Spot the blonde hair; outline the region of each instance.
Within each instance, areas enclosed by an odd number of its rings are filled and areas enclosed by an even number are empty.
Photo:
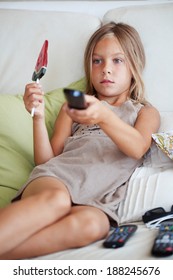
[[[86,47],[84,58],[84,63],[86,79],[86,90],[87,94],[93,95],[97,94],[93,86],[91,81],[92,65],[92,57],[94,49],[97,43],[102,39],[108,35],[112,35],[116,37],[122,48],[124,52],[128,64],[132,74],[132,79],[130,89],[129,97],[134,101],[139,102],[145,104],[146,102],[144,96],[144,83],[142,77],[142,73],[144,69],[145,65],[145,54],[142,42],[138,33],[133,27],[127,24],[123,23],[117,23],[111,22],[104,25],[97,30],[91,37]]]

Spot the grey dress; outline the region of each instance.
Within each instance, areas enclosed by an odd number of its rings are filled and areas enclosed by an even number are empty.
[[[119,150],[113,141],[102,131],[98,125],[88,125],[73,123],[72,130],[72,136],[67,139],[64,148],[63,153],[51,159],[46,163],[35,167],[26,183],[19,191],[13,201],[19,199],[22,192],[29,182],[39,177],[46,176],[55,177],[64,183],[69,191],[73,204],[88,205],[96,207],[104,211],[108,215],[111,220],[118,222],[117,211],[118,204],[124,199],[129,179],[136,167],[141,164],[141,160],[136,160],[129,157]],[[143,105],[134,103],[130,100],[129,100],[119,107],[111,106],[106,101],[101,101],[112,110],[124,121],[130,125],[134,126],[138,113],[142,106]]]

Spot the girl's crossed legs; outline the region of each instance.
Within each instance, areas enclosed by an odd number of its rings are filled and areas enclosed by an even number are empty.
[[[68,191],[64,184],[55,178],[51,177],[42,177],[32,181],[24,191],[21,200],[13,203],[0,211],[0,259],[18,259],[34,257],[72,248],[82,247],[100,239],[106,236],[110,227],[107,215],[99,209],[91,206],[71,206],[71,199]]]

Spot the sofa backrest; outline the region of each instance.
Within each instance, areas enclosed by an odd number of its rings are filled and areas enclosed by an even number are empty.
[[[100,21],[97,17],[80,13],[57,12],[51,11],[7,10],[2,9],[0,11],[0,73],[0,94],[12,94],[23,93],[25,85],[31,81],[32,76],[36,63],[38,55],[45,39],[49,40],[48,57],[48,65],[46,75],[42,78],[41,82],[45,91],[51,90],[60,87],[65,86],[74,81],[81,78],[84,74],[83,69],[83,55],[86,44],[90,36],[100,25]]]
[[[134,6],[119,8],[109,11],[105,15],[103,19],[104,23],[111,21],[120,22],[124,22],[130,24],[135,27],[138,31],[140,35],[143,42],[146,54],[146,66],[144,74],[144,79],[146,87],[147,99],[161,111],[173,111],[173,2],[171,3],[163,4],[138,6]]]

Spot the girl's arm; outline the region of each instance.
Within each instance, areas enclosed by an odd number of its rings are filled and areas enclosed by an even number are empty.
[[[53,157],[58,155],[62,153],[66,139],[71,135],[72,120],[71,119],[61,107],[61,109],[55,123],[53,135],[50,141],[49,139],[47,129],[45,123],[45,121],[38,119],[34,119],[33,123],[34,127],[34,150],[35,160],[36,164],[40,164],[45,162],[52,158]]]
[[[41,86],[36,83],[26,85],[24,96],[24,100],[25,106],[28,112],[31,112],[32,108],[35,107],[35,113],[33,119],[33,131],[34,153],[34,160],[36,165],[44,163],[56,155],[62,152],[63,145],[66,139],[71,133],[71,122],[72,122],[65,112],[61,110],[56,121],[55,126],[55,130],[51,141],[50,141],[45,123],[44,108],[44,101],[43,97],[44,93],[42,91]],[[66,128],[64,131],[64,126]]]
[[[34,156],[35,162],[37,165],[46,162],[50,159],[62,153],[64,146],[65,141],[71,134],[71,130],[72,122],[71,118],[67,115],[65,111],[61,109],[56,120],[53,135],[50,141],[45,123],[46,122],[42,119],[37,119],[36,117],[33,121],[34,144]]]
[[[71,118],[69,117],[64,109],[65,104],[64,104],[61,109],[59,113],[58,117],[55,123],[53,137],[52,135],[51,143],[52,149],[55,156],[56,156],[62,153],[66,139],[70,136],[71,136],[72,128],[72,124],[73,122]]]
[[[85,110],[69,110],[68,107],[66,108],[67,112],[74,121],[82,123],[91,124],[97,123],[101,128],[112,140],[118,147],[122,152],[131,157],[137,159],[141,158],[146,152],[149,148],[151,144],[152,139],[151,135],[157,131],[160,125],[160,117],[158,111],[154,107],[147,105],[142,108],[139,113],[134,127],[130,126],[122,120],[113,112],[109,108],[105,106],[97,99],[92,96],[86,96],[89,107]]]
[[[41,85],[36,83],[31,83],[26,85],[25,90],[24,96],[23,98],[26,110],[27,110],[30,114],[33,107],[35,108],[35,113],[33,119],[33,134],[34,156],[34,160],[36,165],[43,163],[49,159],[54,156],[53,153],[52,147],[51,147],[46,127],[45,123],[44,108],[44,94],[42,90]]]
[[[38,165],[44,163],[53,157],[54,157],[53,149],[52,148],[50,143],[48,134],[47,129],[45,124],[45,120],[40,118],[38,120],[34,115],[33,124],[33,133],[34,151],[34,160],[36,165]]]
[[[152,141],[152,133],[156,133],[160,125],[160,117],[158,112],[153,106],[146,105],[139,111],[137,119],[133,128],[117,117],[113,112],[109,110],[109,112],[105,113],[105,117],[99,124],[100,126],[110,138],[114,141],[121,151],[132,158],[139,159],[146,153],[150,146]]]

